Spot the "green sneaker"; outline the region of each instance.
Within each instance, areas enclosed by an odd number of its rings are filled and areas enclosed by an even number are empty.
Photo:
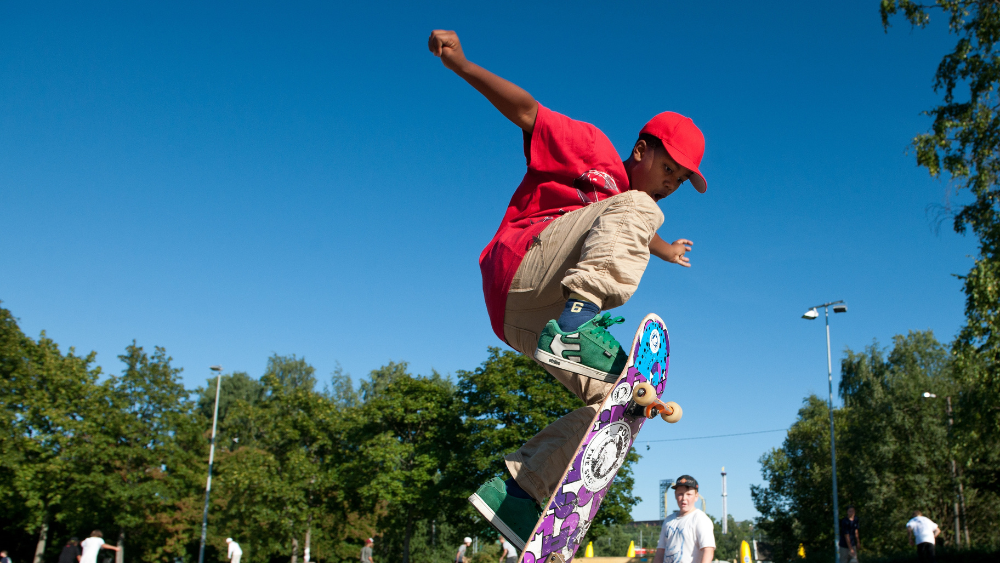
[[[499,478],[493,478],[468,498],[475,508],[485,517],[487,521],[512,543],[517,549],[522,550],[530,538],[531,533],[541,514],[535,500],[518,498],[507,495],[505,482]]]
[[[542,331],[534,357],[543,364],[607,382],[615,382],[620,376],[628,362],[628,354],[606,328],[625,321],[622,317],[611,317],[609,313],[604,313],[595,317],[572,332],[562,332],[556,320],[550,320]]]

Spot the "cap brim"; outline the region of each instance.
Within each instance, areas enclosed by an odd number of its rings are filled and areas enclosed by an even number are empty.
[[[664,142],[664,147],[670,155],[677,163],[691,171],[692,175],[690,181],[693,187],[700,193],[705,193],[707,190],[707,182],[694,163],[679,150]]]

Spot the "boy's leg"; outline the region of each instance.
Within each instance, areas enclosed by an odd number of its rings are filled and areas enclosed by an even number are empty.
[[[541,332],[548,321],[559,316],[571,292],[583,296],[604,310],[623,305],[635,291],[649,259],[648,244],[663,221],[663,213],[646,193],[630,191],[587,206],[556,219],[539,236],[540,241],[527,253],[514,278],[507,300],[504,331],[508,344],[532,358]],[[612,384],[541,364],[554,376],[587,405],[568,414],[548,426],[518,450],[505,458],[508,469],[519,485],[537,501],[549,496],[558,485],[563,472]]]

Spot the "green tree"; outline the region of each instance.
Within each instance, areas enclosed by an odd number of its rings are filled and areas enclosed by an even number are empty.
[[[845,425],[842,438],[838,437],[838,477],[841,496],[856,507],[859,516],[864,515],[864,548],[880,554],[907,547],[907,534],[901,524],[910,518],[914,509],[919,509],[940,524],[946,541],[955,541],[945,522],[951,522],[956,483],[950,476],[951,446],[941,404],[921,397],[923,392],[932,392],[943,397],[954,392],[948,350],[936,340],[930,331],[895,336],[891,351],[874,344],[858,354],[848,350],[843,360],[840,393],[846,407],[842,413]]]
[[[829,424],[827,402],[812,394],[804,402],[796,421],[789,430],[781,448],[775,448],[761,457],[762,474],[767,486],[751,486],[751,494],[756,508],[761,514],[761,527],[775,542],[776,560],[792,560],[799,544],[804,543],[807,554],[828,549],[833,540]],[[841,411],[835,413],[835,424],[839,431],[843,426]],[[837,440],[841,440],[841,432],[837,432]]]
[[[352,459],[345,469],[344,476],[362,505],[379,516],[379,529],[396,531],[375,546],[385,559],[394,559],[398,555],[403,563],[411,562],[411,542],[419,522],[435,520],[441,515],[444,505],[442,497],[448,483],[441,477],[454,456],[459,454],[455,438],[460,423],[453,385],[436,373],[426,376],[414,376],[408,373],[406,363],[389,363],[371,374],[361,385],[361,405],[352,412],[351,442],[353,446]]]
[[[218,419],[220,423],[217,430],[216,449],[232,450],[238,448],[241,428],[235,428],[235,433],[230,432],[231,425],[225,424],[231,412],[241,408],[251,407],[257,404],[264,398],[266,391],[265,387],[258,379],[254,379],[244,372],[234,372],[230,374],[224,374],[219,377],[219,404]],[[202,417],[202,425],[210,425],[214,414],[216,387],[216,378],[207,379],[206,387],[200,387],[196,390],[197,400],[196,412]]]
[[[347,484],[352,478],[344,468],[351,459],[355,447],[347,434],[352,415],[343,401],[315,390],[314,369],[300,357],[275,355],[270,358],[264,374],[258,382],[243,374],[222,377],[222,389],[231,399],[225,412],[220,404],[220,435],[231,437],[228,449],[220,452],[217,476],[218,494],[213,497],[212,544],[215,550],[225,550],[222,538],[232,536],[243,542],[246,555],[257,560],[273,560],[290,556],[294,562],[309,546],[312,558],[337,561],[357,558],[361,539],[375,534],[374,515],[360,513],[348,500]],[[350,378],[339,389],[340,394],[349,398]],[[207,387],[201,395],[208,396]]]
[[[866,556],[891,554],[908,548],[904,524],[916,508],[940,524],[945,543],[955,545],[951,523],[956,489],[949,463],[953,448],[941,402],[921,397],[926,390],[942,396],[955,392],[952,364],[946,349],[927,331],[895,337],[891,350],[874,343],[858,354],[848,350],[842,362],[841,396],[845,406],[835,411],[839,502],[844,518],[847,505],[854,505],[861,520],[861,548]],[[761,457],[762,471],[767,486],[752,486],[752,496],[763,521],[760,525],[774,543],[778,559],[793,558],[799,544],[804,544],[807,556],[827,557],[833,538],[828,409],[826,402],[815,396],[808,397],[782,446]],[[982,543],[994,541],[999,505],[994,497],[976,492],[977,503],[968,505],[971,534]]]
[[[21,530],[38,534],[34,560],[38,563],[45,552],[49,528],[54,521],[72,521],[81,507],[75,494],[86,494],[87,488],[81,477],[86,474],[85,452],[96,427],[91,422],[91,399],[100,369],[91,366],[96,355],[76,356],[73,347],[64,356],[54,341],[42,334],[37,341],[25,336],[8,310],[0,308],[0,497]]]
[[[1000,6],[995,2],[972,0],[939,0],[923,3],[907,0],[881,0],[882,25],[888,30],[890,19],[900,12],[915,28],[928,26],[932,9],[939,9],[946,16],[948,28],[957,40],[952,51],[942,58],[934,78],[934,90],[942,94],[942,103],[926,112],[934,118],[930,131],[919,135],[913,141],[918,165],[926,167],[932,176],[945,176],[970,193],[973,201],[960,207],[954,218],[954,228],[959,234],[971,230],[979,242],[979,252],[969,273],[963,277],[966,300],[966,322],[954,343],[955,375],[963,389],[957,414],[959,453],[963,459],[964,477],[972,487],[1000,495],[1000,318],[1000,144],[1000,59],[996,46],[1000,36]]]
[[[120,375],[112,375],[100,385],[94,419],[101,427],[91,444],[90,485],[95,492],[91,507],[96,509],[104,526],[117,532],[119,546],[126,541],[137,550],[137,554],[132,556],[143,561],[170,561],[184,554],[196,536],[199,491],[203,465],[201,448],[203,427],[194,414],[194,406],[180,380],[181,369],[173,367],[163,348],[155,347],[152,356],[134,342],[118,358],[126,365]]]

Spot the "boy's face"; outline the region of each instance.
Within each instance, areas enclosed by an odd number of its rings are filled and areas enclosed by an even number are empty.
[[[680,513],[685,514],[689,512],[695,508],[695,503],[698,498],[698,490],[694,488],[684,486],[680,486],[675,489],[675,498],[677,502]]]
[[[630,187],[648,194],[657,202],[673,193],[692,175],[691,171],[677,163],[664,148],[654,149],[646,144],[644,140],[639,140],[633,150],[632,158],[637,164],[632,168],[630,178]]]

